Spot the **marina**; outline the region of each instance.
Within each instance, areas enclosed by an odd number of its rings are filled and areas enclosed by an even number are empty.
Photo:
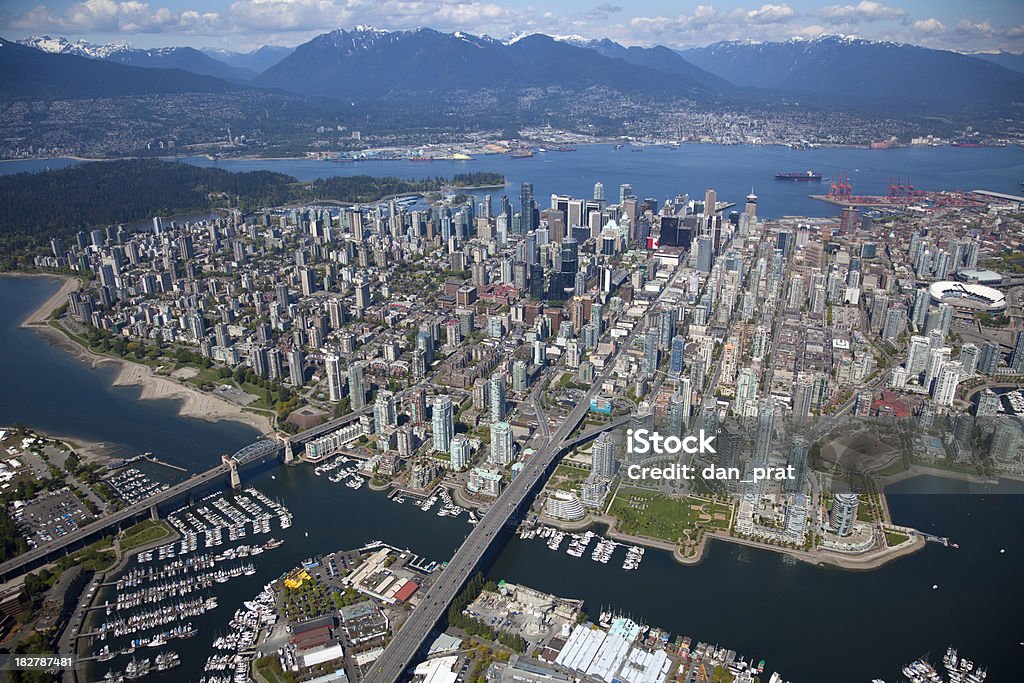
[[[608,564],[619,547],[626,548],[626,555],[620,567],[625,570],[638,570],[645,551],[643,547],[626,544],[605,538],[590,530],[580,533],[569,533],[547,526],[533,526],[524,522],[517,533],[521,539],[542,538],[550,550],[559,551],[567,538],[570,539],[565,553],[572,557],[580,558],[586,554],[591,542],[597,538],[597,542],[590,554],[591,559],[602,564]]]
[[[86,653],[81,659],[98,664],[129,656],[131,660],[121,670],[115,665],[103,674],[103,681],[134,680],[177,667],[181,662],[179,654],[164,651],[152,657],[141,656],[148,650],[164,647],[173,640],[194,638],[200,631],[191,620],[218,608],[220,603],[214,591],[222,584],[258,573],[256,557],[281,546],[283,542],[274,538],[258,539],[277,528],[282,531],[292,525],[292,514],[281,504],[272,500],[257,489],[251,487],[239,492],[217,492],[171,512],[166,518],[179,535],[179,540],[144,550],[135,557],[133,563],[115,579],[100,585],[108,594],[90,610],[91,617],[85,630],[76,636]],[[213,642],[218,649],[245,648],[254,643],[255,635],[232,627],[233,631]],[[91,653],[87,650],[101,643],[102,647]],[[244,615],[236,614],[236,620],[245,623]]]
[[[903,667],[902,673],[910,683],[982,683],[987,677],[987,669],[980,667],[976,668],[974,662],[964,657],[960,657],[956,649],[949,645],[942,661],[942,669],[936,667],[929,663],[927,655],[918,659]]]
[[[134,466],[114,473],[105,480],[108,486],[123,500],[128,504],[132,504],[142,501],[156,493],[169,488],[169,484],[156,481]]]

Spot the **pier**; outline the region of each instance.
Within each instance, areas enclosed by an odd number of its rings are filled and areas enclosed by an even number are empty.
[[[940,544],[946,547],[959,548],[958,544],[951,542],[948,537],[941,537],[936,535],[930,534],[923,534],[926,541]]]

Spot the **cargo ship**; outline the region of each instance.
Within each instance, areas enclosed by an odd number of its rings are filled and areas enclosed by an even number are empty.
[[[806,171],[804,172],[783,172],[775,174],[775,179],[780,180],[805,181],[822,181],[822,174],[814,171]]]

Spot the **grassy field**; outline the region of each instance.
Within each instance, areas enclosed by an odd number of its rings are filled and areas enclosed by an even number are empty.
[[[905,534],[900,532],[890,530],[886,530],[885,535],[886,543],[890,548],[901,544],[907,541],[909,537]]]
[[[617,529],[625,533],[678,542],[685,536],[690,536],[699,527],[721,529],[728,529],[730,512],[729,505],[708,499],[689,496],[681,498],[670,497],[657,493],[623,486],[618,491],[609,512],[617,521]]]
[[[61,558],[57,561],[57,565],[61,571],[65,570],[76,564],[81,565],[86,571],[103,571],[113,566],[118,559],[112,548],[113,542],[113,536],[107,536],[75,553]]]
[[[294,679],[292,672],[283,670],[276,655],[269,655],[255,660],[254,665],[254,671],[260,675],[270,683],[291,683]]]
[[[119,545],[124,552],[170,536],[174,533],[167,523],[162,521],[146,520],[126,530],[122,534]]]
[[[550,485],[557,490],[570,491],[574,490],[586,479],[589,474],[588,470],[559,464],[551,478]]]

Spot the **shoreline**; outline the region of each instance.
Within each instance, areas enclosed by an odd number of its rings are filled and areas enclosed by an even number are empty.
[[[37,308],[31,312],[17,324],[21,328],[34,328],[40,325],[45,325],[47,321],[57,309],[67,301],[68,294],[81,288],[81,281],[73,276],[50,273],[9,272],[1,274],[6,277],[23,278],[49,278],[61,281],[61,285],[55,293],[48,298]]]
[[[70,160],[79,163],[141,159],[156,159],[164,161],[182,161],[186,159],[203,158],[214,162],[223,161],[319,161],[326,162],[334,160],[307,156],[306,154],[291,156],[263,156],[252,154],[213,157],[206,152],[173,156],[154,156],[124,155],[92,158],[68,154],[55,156],[0,159],[0,164],[31,161],[49,161]],[[898,149],[919,149],[923,147],[931,149],[951,148],[956,149],[976,149],[968,147],[958,147],[947,144],[935,146],[916,146],[908,144],[900,144],[892,148],[872,150],[870,143],[811,143],[815,146],[806,148],[794,147],[797,142],[790,143],[778,141],[755,143],[749,142],[733,144],[687,140],[672,142],[678,146],[703,145],[722,147],[745,146],[753,147],[793,149],[795,151],[813,151],[817,149],[846,149],[882,152]],[[664,146],[666,142],[643,142],[642,141],[613,139],[569,143],[575,146],[590,146],[624,144],[655,147]],[[476,157],[507,156],[505,152],[473,152],[476,156],[467,160],[437,158],[430,161],[474,161]],[[343,162],[388,161],[410,161],[408,157],[377,157],[361,159],[344,159]],[[983,146],[977,149],[999,149],[1013,146],[1013,142],[1006,145]],[[532,146],[553,143],[542,141],[533,141]],[[440,143],[425,143],[427,145]]]
[[[680,544],[656,538],[633,535],[617,530],[615,518],[605,515],[588,514],[576,521],[558,520],[540,512],[537,519],[541,523],[569,533],[578,533],[595,526],[605,527],[604,536],[612,540],[670,553],[673,559],[680,565],[689,566],[700,564],[709,550],[709,539],[744,546],[788,556],[807,564],[823,568],[832,567],[850,571],[866,571],[879,568],[898,558],[914,553],[926,546],[926,541],[919,530],[891,523],[886,526],[907,534],[909,540],[895,547],[875,548],[861,553],[845,555],[832,552],[786,548],[736,536],[717,530],[705,530],[692,555],[683,555]],[[466,497],[462,488],[448,486],[458,505],[479,511],[483,505]]]
[[[86,348],[63,332],[48,324],[47,320],[66,300],[67,294],[79,288],[81,283],[78,279],[70,276],[45,273],[16,273],[15,277],[46,277],[62,279],[63,283],[60,288],[20,323],[19,327],[34,330],[45,340],[93,368],[112,364],[118,371],[111,386],[142,386],[140,400],[173,399],[179,401],[178,416],[205,420],[211,423],[227,420],[237,421],[254,428],[262,434],[267,434],[275,431],[267,416],[246,410],[242,407],[157,374],[147,366],[127,360],[98,354]]]

